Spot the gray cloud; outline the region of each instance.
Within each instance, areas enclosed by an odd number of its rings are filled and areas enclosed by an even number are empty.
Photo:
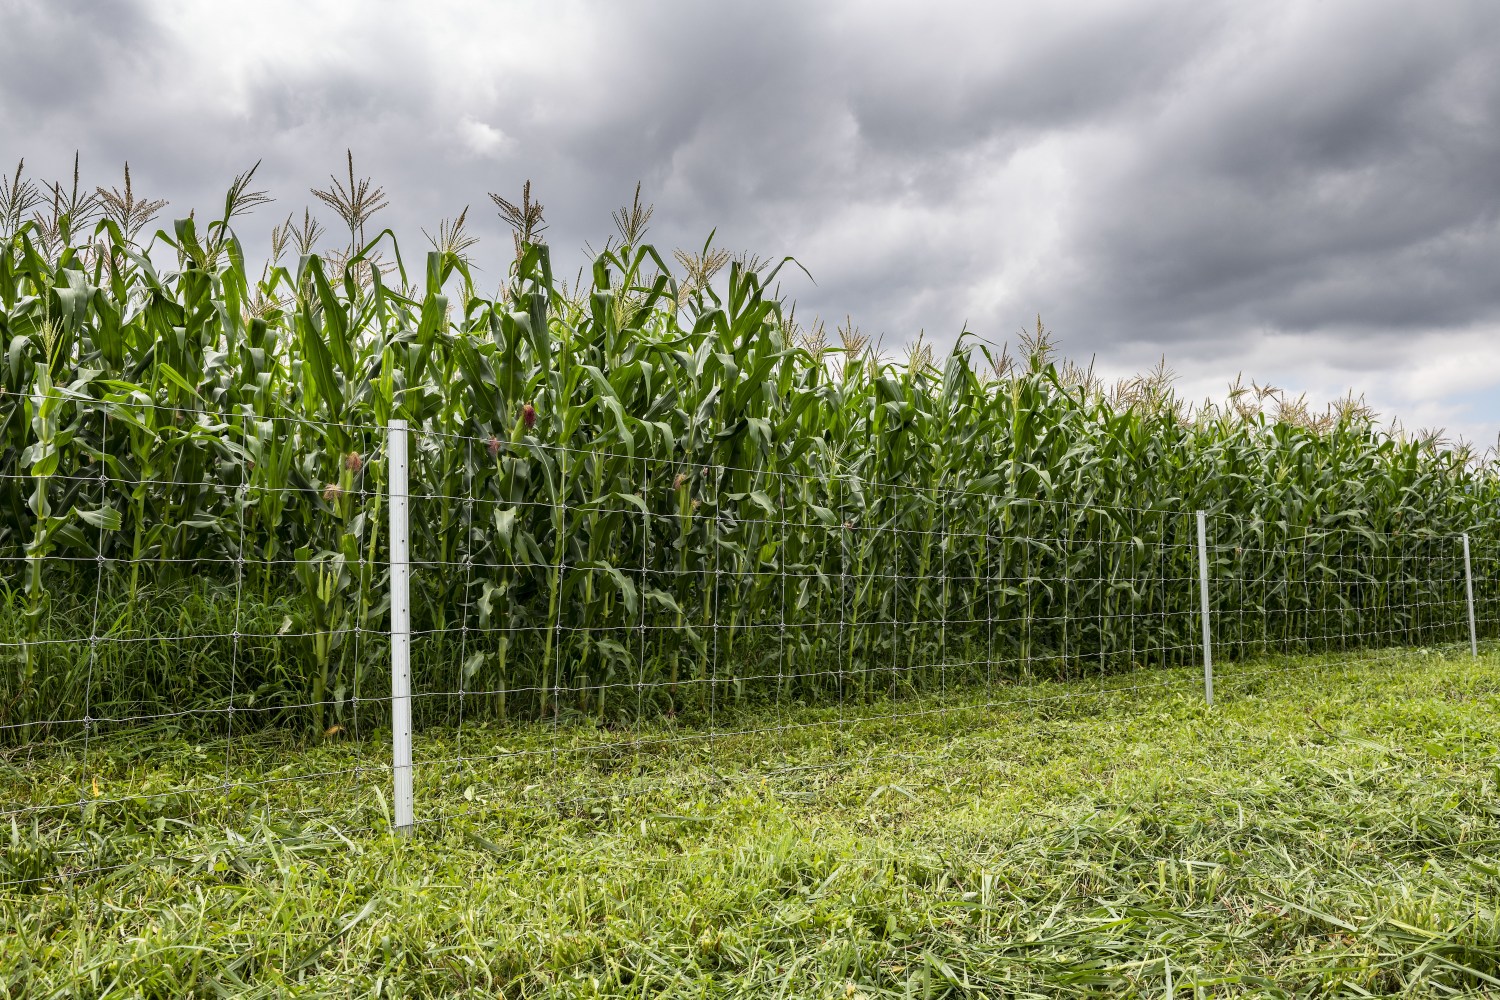
[[[1348,0],[1313,5],[1089,2],[1055,10],[1029,5],[792,4],[710,5],[688,3],[471,5],[419,12],[407,5],[258,4],[253,19],[224,5],[0,1],[0,153],[54,177],[65,172],[77,147],[94,182],[112,184],[127,157],[140,187],[172,200],[171,213],[213,206],[230,175],[263,157],[261,178],[281,200],[244,227],[254,247],[281,212],[299,211],[349,148],[393,198],[381,221],[420,245],[419,229],[468,205],[488,248],[479,262],[498,279],[509,242],[484,192],[515,194],[528,176],[548,208],[551,240],[566,261],[609,233],[608,215],[641,179],[657,207],[653,235],[662,246],[698,246],[715,226],[720,244],[767,254],[796,254],[817,280],[789,279],[802,316],[853,317],[893,349],[922,330],[942,340],[967,325],[996,342],[1040,312],[1072,351],[1122,374],[1167,353],[1194,394],[1220,386],[1242,368],[1319,395],[1366,388],[1381,408],[1493,441],[1500,414],[1500,10],[1481,0],[1412,5]]]
[[[1446,28],[1391,18],[1380,33],[1366,25],[1348,41],[1350,52],[1239,67],[1252,77],[1218,99],[1185,102],[1174,115],[1146,125],[1140,136],[1161,151],[1142,158],[1101,188],[1095,233],[1078,238],[1101,281],[1100,302],[1187,337],[1206,314],[1237,315],[1287,329],[1317,330],[1327,326],[1442,327],[1492,315],[1496,300],[1478,262],[1499,247],[1495,207],[1500,204],[1499,73],[1479,62],[1495,51],[1495,32],[1485,23],[1458,38]]]

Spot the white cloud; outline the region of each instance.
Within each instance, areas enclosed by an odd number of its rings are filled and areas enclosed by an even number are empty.
[[[500,158],[512,144],[512,140],[500,129],[490,124],[466,115],[459,122],[458,131],[462,141],[468,150],[478,157]]]

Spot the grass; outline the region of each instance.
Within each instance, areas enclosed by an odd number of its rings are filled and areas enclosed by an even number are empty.
[[[56,808],[14,816],[0,863],[0,996],[350,996],[767,997],[1448,995],[1500,987],[1500,755],[1500,654],[1433,649],[1384,656],[1270,659],[1229,666],[1217,678],[1218,706],[1205,707],[1195,671],[1161,671],[1107,680],[943,695],[846,711],[790,705],[714,719],[721,739],[667,718],[647,730],[483,724],[419,734],[418,829],[409,839],[388,833],[382,737],[312,744],[283,730],[203,744],[160,723],[75,743],[7,750],[0,766],[0,802]],[[58,881],[57,870],[108,869]],[[224,792],[224,782],[271,781]]]
[[[1353,397],[1318,415],[1276,390],[1237,382],[1222,405],[1186,406],[1166,365],[1112,387],[1060,357],[1039,318],[1016,359],[966,330],[944,358],[919,342],[898,362],[854,328],[799,327],[772,266],[713,248],[663,255],[646,241],[649,205],[622,207],[614,237],[571,287],[554,279],[540,203],[490,196],[515,234],[516,258],[493,297],[476,287],[461,216],[444,224],[421,262],[372,220],[386,199],[347,159],[347,179],[311,193],[348,228],[332,247],[311,213],[277,227],[258,279],[232,228],[269,196],[239,174],[218,213],[193,214],[151,234],[161,202],[118,190],[37,186],[19,168],[0,193],[0,562],[0,832],[0,995],[911,995],[1441,992],[1498,985],[1497,960],[1492,668],[1438,654],[1310,659],[1336,642],[1445,643],[1466,634],[1460,608],[1494,605],[1498,467],[1466,446],[1386,429]],[[409,422],[417,689],[493,692],[419,701],[421,829],[391,836],[380,703],[386,667],[387,424]],[[1209,713],[1192,670],[1171,671],[1197,649],[1197,511],[1203,511],[1216,647],[1240,654],[1298,644],[1305,658],[1230,663]],[[982,676],[1076,680],[959,690]],[[1460,552],[1480,569],[1470,598]]]

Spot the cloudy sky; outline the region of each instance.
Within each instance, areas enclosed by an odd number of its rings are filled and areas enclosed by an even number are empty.
[[[231,176],[254,162],[276,201],[240,227],[253,246],[288,212],[300,212],[349,149],[392,199],[379,220],[420,246],[421,229],[470,205],[482,267],[498,279],[510,244],[485,192],[516,198],[528,177],[545,208],[556,255],[576,267],[586,240],[599,246],[638,180],[656,209],[650,237],[662,247],[700,247],[712,229],[725,248],[796,257],[813,276],[791,281],[799,316],[851,317],[895,354],[920,331],[945,344],[964,326],[998,343],[1041,316],[1067,350],[1113,377],[1147,369],[1164,353],[1190,396],[1219,395],[1237,372],[1327,401],[1351,388],[1411,428],[1439,426],[1489,447],[1500,433],[1500,5],[1484,0],[1416,4],[1367,0],[1018,3],[697,2],[386,3],[0,1],[0,165],[25,156],[29,173],[61,178],[79,149],[87,183],[115,184],[127,158],[138,189],[172,202],[164,217],[212,208]]]

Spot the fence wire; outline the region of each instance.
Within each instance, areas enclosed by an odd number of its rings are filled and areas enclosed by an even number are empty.
[[[412,697],[418,826],[441,820],[509,787],[536,809],[578,805],[578,769],[627,766],[648,789],[662,761],[697,754],[714,775],[716,756],[768,736],[794,743],[803,732],[865,733],[934,714],[960,719],[1049,703],[1083,704],[1148,691],[1194,690],[1187,669],[1203,662],[1196,510],[1137,508],[881,481],[835,465],[815,475],[414,428],[409,438]],[[16,831],[0,854],[0,887],[17,891],[111,871],[111,838],[153,836],[166,859],[175,835],[198,821],[263,828],[336,821],[345,828],[388,826],[389,746],[392,717],[388,453],[385,429],[180,409],[135,412],[77,401],[72,432],[93,437],[80,467],[31,477],[30,532],[0,539],[0,562],[10,567],[0,614],[0,817]],[[1224,511],[1206,514],[1209,621],[1215,667],[1223,678],[1296,677],[1274,657],[1307,654],[1366,664],[1419,647],[1462,649],[1500,634],[1500,533],[1492,520],[1461,535],[1414,525],[1379,532],[1318,510],[1286,521]],[[133,449],[131,436],[148,418],[176,428],[174,449]],[[847,758],[757,766],[761,778],[849,766]]]

